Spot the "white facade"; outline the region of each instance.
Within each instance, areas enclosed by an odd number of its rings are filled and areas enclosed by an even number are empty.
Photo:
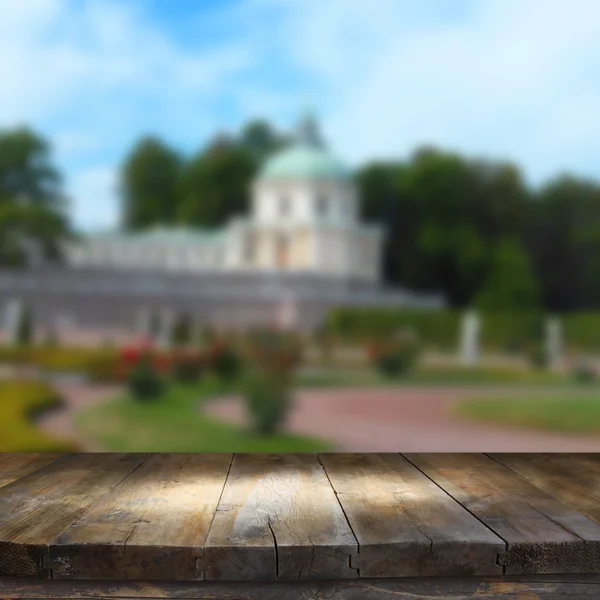
[[[161,228],[136,234],[91,236],[67,249],[67,258],[72,266],[135,269],[147,269],[196,273],[215,271],[281,271],[322,275],[328,278],[354,279],[376,283],[380,278],[382,231],[377,227],[360,224],[358,194],[350,176],[346,176],[315,138],[316,127],[313,122],[302,122],[299,136],[299,143],[271,160],[276,168],[269,170],[269,163],[251,187],[251,211],[248,217],[231,221],[224,230],[213,232]]]

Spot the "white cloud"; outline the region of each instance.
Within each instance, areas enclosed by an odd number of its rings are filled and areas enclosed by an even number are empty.
[[[79,199],[74,216],[77,223],[91,223],[95,214],[105,222],[107,213],[91,202],[104,193],[94,194],[90,188],[93,182],[100,184],[106,181],[96,173],[81,172],[81,156],[98,154],[94,160],[118,162],[133,139],[157,127],[173,127],[175,137],[182,128],[194,129],[197,113],[204,114],[204,128],[208,120],[211,104],[228,85],[229,78],[247,65],[252,56],[248,50],[234,44],[208,50],[184,50],[142,11],[142,5],[95,0],[22,0],[14,3],[0,1],[0,128],[26,123],[50,136],[62,169],[67,171],[67,180],[77,182],[67,190],[72,197],[85,188],[85,195]]]
[[[86,226],[116,222],[115,173],[108,165],[117,165],[133,139],[146,132],[157,132],[175,144],[203,143],[203,137],[224,126],[224,104],[234,106],[227,129],[233,130],[244,117],[265,116],[281,126],[307,101],[316,104],[334,149],[354,163],[372,158],[404,156],[421,143],[432,143],[466,152],[516,160],[536,182],[566,168],[586,176],[600,176],[600,5],[596,0],[421,0],[377,0],[376,4],[355,0],[244,0],[211,13],[189,15],[199,23],[198,42],[184,45],[144,8],[149,5],[103,0],[22,0],[0,4],[0,127],[25,122],[50,134],[68,181],[70,195],[77,198],[75,221]],[[229,37],[214,34],[228,27]]]
[[[536,181],[566,167],[584,173],[596,162],[596,172],[600,172],[600,114],[595,107],[600,106],[600,4],[594,0],[546,0],[542,6],[538,0],[490,0],[471,4],[471,11],[459,19],[437,20],[429,14],[429,24],[424,26],[423,13],[410,15],[417,3],[378,1],[376,10],[364,3],[332,0],[326,4],[306,1],[290,12],[284,38],[291,38],[291,32],[308,32],[302,43],[295,44],[290,51],[305,67],[322,76],[329,93],[326,118],[336,146],[356,162],[374,156],[398,156],[427,141],[474,152],[517,159]]]
[[[60,158],[66,159],[80,156],[84,154],[88,155],[99,149],[101,146],[97,137],[90,132],[80,131],[71,131],[67,130],[56,133],[52,139],[53,145],[53,149]]]

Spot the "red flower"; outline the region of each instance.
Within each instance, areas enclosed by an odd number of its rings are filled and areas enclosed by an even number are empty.
[[[121,359],[124,363],[129,364],[136,363],[140,356],[140,349],[137,347],[124,347],[121,351]]]

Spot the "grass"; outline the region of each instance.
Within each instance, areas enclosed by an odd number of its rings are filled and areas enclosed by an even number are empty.
[[[560,386],[572,387],[574,383],[571,377],[564,375],[547,371],[526,370],[502,367],[420,367],[397,379],[386,377],[371,368],[344,369],[326,368],[321,372],[307,372],[299,374],[297,378],[297,385],[301,387],[323,387],[327,388],[344,387],[383,387],[409,385],[425,385],[429,386],[462,385],[527,386]]]
[[[202,414],[198,408],[202,400],[212,399],[221,394],[232,393],[232,389],[221,384],[216,379],[207,379],[196,385],[173,385],[156,401],[140,402],[125,394],[107,403],[86,409],[75,416],[75,424],[82,432],[95,440],[108,451],[129,452],[315,452],[331,450],[331,446],[323,441],[298,436],[284,435],[269,437],[260,437],[238,426],[227,424]]]
[[[535,395],[524,397],[471,399],[460,402],[455,408],[455,414],[471,420],[515,427],[572,434],[587,434],[600,433],[600,398],[597,393],[575,393],[571,395]]]
[[[32,421],[32,417],[60,405],[60,399],[49,385],[39,381],[11,380],[0,380],[0,452],[7,452],[72,452],[78,449],[73,444],[55,439],[38,430]]]

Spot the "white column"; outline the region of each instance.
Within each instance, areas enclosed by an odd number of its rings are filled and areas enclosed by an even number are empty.
[[[17,299],[10,301],[6,308],[5,315],[4,333],[6,341],[11,344],[15,344],[17,341],[17,329],[22,318],[22,314],[24,309],[23,302]]]
[[[463,317],[461,325],[460,354],[461,362],[466,365],[472,365],[476,363],[478,358],[479,344],[479,330],[480,326],[478,313],[469,310]]]
[[[562,329],[560,320],[556,318],[551,318],[546,321],[546,338],[545,349],[548,360],[548,362],[551,366],[556,364],[562,357]]]

